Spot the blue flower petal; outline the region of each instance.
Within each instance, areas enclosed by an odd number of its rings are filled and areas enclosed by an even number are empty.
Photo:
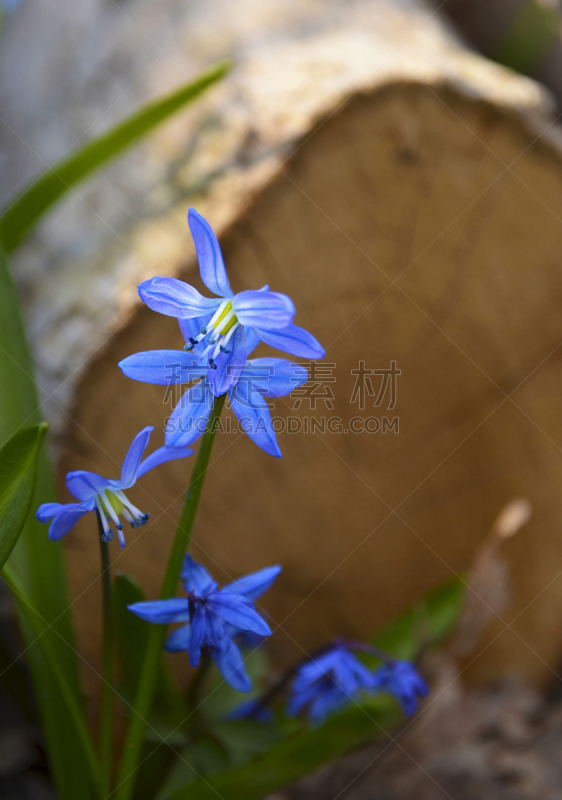
[[[261,340],[261,336],[259,336],[255,329],[248,327],[244,327],[244,331],[246,343],[247,356],[249,357],[258,345]]]
[[[135,437],[126,455],[122,465],[120,481],[120,489],[127,489],[134,485],[144,451],[148,444],[150,436],[155,427],[147,426],[140,432]]]
[[[205,568],[197,562],[187,553],[184,558],[180,577],[187,593],[192,592],[198,596],[205,596],[209,589],[217,584],[213,580],[213,579]]]
[[[240,704],[228,711],[224,718],[227,720],[252,719],[265,723],[275,723],[275,715],[271,708],[267,706],[262,706],[260,702],[260,698],[254,698]]]
[[[185,598],[171,598],[163,600],[140,602],[128,605],[128,609],[137,616],[151,623],[160,624],[168,624],[178,622],[189,622],[190,617],[188,600]]]
[[[207,608],[228,623],[243,631],[250,631],[263,636],[271,635],[271,630],[265,621],[242,598],[232,595],[218,593],[214,593],[207,599]]]
[[[239,326],[236,330],[229,344],[230,353],[221,352],[214,361],[216,369],[211,369],[209,373],[209,383],[215,396],[219,396],[225,393],[238,379],[247,362],[246,342],[243,327]]]
[[[207,615],[206,644],[210,649],[213,658],[217,659],[222,657],[229,649],[232,637],[230,632],[231,630],[227,623],[215,614],[210,611]]]
[[[173,278],[165,277],[156,277],[141,283],[138,287],[139,296],[151,309],[166,315],[181,318],[199,317],[216,311],[221,301],[215,298],[206,298],[198,292],[195,288],[184,282]]]
[[[81,517],[93,509],[95,501],[91,500],[76,504],[67,504],[61,507],[61,509],[52,519],[48,532],[48,537],[50,540],[57,541],[67,534]]]
[[[239,322],[243,325],[265,330],[283,329],[292,323],[295,312],[295,307],[289,297],[280,293],[256,290],[247,290],[235,295],[232,300],[232,305]]]
[[[199,665],[201,650],[206,641],[206,637],[208,621],[208,613],[206,607],[198,604],[193,615],[191,623],[191,634],[188,651],[189,655],[189,662],[191,666],[196,667]]]
[[[203,381],[188,389],[174,410],[167,423],[165,437],[166,446],[185,447],[197,440],[204,432],[214,399],[211,391],[207,382]]]
[[[308,331],[293,324],[291,324],[281,330],[268,330],[256,329],[256,335],[267,344],[275,348],[299,357],[314,359],[319,359],[324,357],[325,353],[324,349],[315,338]]]
[[[303,367],[281,358],[257,358],[248,363],[245,373],[252,377],[252,387],[265,397],[273,397],[286,396],[307,381],[309,377],[307,370]]]
[[[275,434],[272,427],[270,414],[266,402],[257,391],[253,390],[251,377],[247,378],[243,371],[237,384],[229,390],[229,400],[233,411],[240,421],[244,431],[259,447],[272,456],[281,457],[281,452],[277,444]]]
[[[141,477],[155,467],[173,460],[182,459],[192,455],[194,450],[183,447],[177,447],[165,446],[159,448],[146,458],[142,462],[137,472],[137,479]]]
[[[111,486],[111,482],[99,475],[86,471],[79,470],[68,473],[66,477],[66,483],[67,487],[74,497],[81,501],[88,500],[98,493]]]
[[[137,353],[122,360],[118,365],[126,376],[137,381],[166,386],[190,382],[205,375],[208,368],[200,365],[195,355],[182,350],[156,350]]]
[[[198,258],[200,271],[202,280],[209,290],[222,297],[231,297],[232,293],[227,276],[222,255],[218,241],[209,224],[195,209],[191,208],[188,213],[188,222],[194,242]]]
[[[70,504],[62,504],[53,502],[43,504],[36,510],[36,517],[39,522],[45,523],[61,512],[61,510]]]
[[[185,625],[173,631],[168,637],[165,644],[165,651],[173,653],[188,650],[191,636],[191,630],[190,625]]]
[[[251,691],[251,681],[246,672],[243,659],[239,649],[234,642],[230,641],[230,645],[224,656],[214,659],[225,681],[236,690],[245,693]]]
[[[351,699],[337,689],[337,687],[333,687],[321,695],[320,695],[311,703],[309,712],[310,722],[315,726],[320,725],[332,713],[338,709]]]
[[[275,565],[255,572],[242,577],[226,586],[220,590],[219,594],[232,594],[241,595],[255,600],[261,596],[274,582],[281,571],[281,566]]]
[[[293,685],[293,690],[287,704],[286,709],[287,716],[292,717],[296,716],[301,710],[315,699],[318,693],[318,689],[314,684],[296,692]]]

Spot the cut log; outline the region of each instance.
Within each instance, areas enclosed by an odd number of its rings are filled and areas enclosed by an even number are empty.
[[[135,284],[152,275],[176,275],[203,290],[184,215],[191,204],[207,217],[219,235],[232,285],[236,291],[268,284],[295,299],[298,323],[313,332],[326,348],[325,371],[309,383],[316,395],[275,401],[274,416],[295,428],[278,433],[284,460],[270,459],[238,431],[218,436],[191,550],[222,581],[276,562],[284,573],[263,603],[277,628],[271,648],[280,663],[298,658],[332,635],[368,636],[438,582],[465,569],[500,509],[513,497],[527,497],[535,509],[532,522],[505,547],[512,569],[513,599],[506,617],[497,620],[473,656],[472,675],[481,679],[511,669],[542,680],[562,655],[561,418],[562,272],[562,153],[544,92],[533,82],[510,73],[463,49],[432,9],[420,4],[355,3],[344,16],[324,7],[325,24],[303,32],[293,17],[277,40],[269,33],[264,46],[255,49],[239,7],[223,8],[223,27],[236,32],[238,68],[205,103],[156,139],[151,151],[172,167],[159,189],[172,199],[169,211],[143,221],[108,245],[76,292],[69,285],[70,267],[39,293],[29,312],[38,320],[49,298],[74,292],[77,312],[62,325],[56,310],[37,337],[40,360],[51,372],[47,387],[66,379],[67,397],[56,396],[65,413],[60,452],[61,500],[69,499],[61,481],[66,470],[81,468],[114,476],[135,432],[153,423],[161,440],[170,400],[161,388],[135,383],[122,376],[116,362],[136,351],[183,346],[177,323],[138,305]],[[148,475],[130,494],[151,519],[149,526],[129,534],[125,551],[114,550],[114,567],[138,576],[149,598],[157,595],[191,465],[171,463]],[[98,635],[97,540],[89,520],[66,538],[80,638],[86,660],[94,664]],[[375,406],[384,368],[399,370],[395,408],[387,395]],[[52,345],[63,341],[77,354],[71,366]],[[87,351],[88,360],[75,377],[70,373]]]

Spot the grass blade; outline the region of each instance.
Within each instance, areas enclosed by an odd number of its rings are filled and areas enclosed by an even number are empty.
[[[22,530],[32,502],[36,480],[38,455],[47,429],[46,422],[23,429],[13,436],[0,450],[0,568],[5,564]]]
[[[17,246],[25,234],[31,230],[48,210],[68,191],[92,172],[102,167],[128,147],[173,114],[198,97],[209,87],[230,71],[232,64],[228,59],[217,62],[175,91],[148,105],[106,133],[93,140],[76,152],[52,165],[40,178],[36,180],[5,210],[0,218],[0,244],[8,254]]]
[[[41,610],[42,621],[37,623],[41,628],[67,687],[79,706],[81,702],[69,601],[61,546],[47,540],[45,528],[30,513],[10,558],[10,566],[31,606]],[[87,762],[72,730],[72,722],[64,705],[58,700],[58,688],[47,663],[21,601],[16,601],[23,640],[35,690],[51,768],[60,800],[72,800],[90,797]],[[0,250],[0,445],[21,428],[40,421],[39,403],[17,295],[4,255]],[[39,457],[36,487],[31,509],[55,499],[47,455],[44,448]]]

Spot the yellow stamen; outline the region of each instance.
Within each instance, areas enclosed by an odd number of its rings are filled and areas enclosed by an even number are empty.
[[[112,509],[117,515],[121,515],[124,510],[124,506],[121,500],[110,490],[106,490],[106,496]],[[112,517],[106,505],[102,496],[100,494],[100,503],[103,513],[107,515],[105,516]]]

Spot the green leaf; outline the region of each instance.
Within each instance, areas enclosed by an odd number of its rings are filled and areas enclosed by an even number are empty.
[[[401,615],[373,639],[374,644],[397,659],[414,660],[425,646],[439,643],[452,631],[458,620],[464,603],[465,584],[461,579],[454,576],[441,584],[430,592],[420,601]]]
[[[103,166],[140,138],[187,104],[197,98],[209,87],[230,71],[232,64],[228,59],[217,62],[175,91],[144,107],[138,112],[106,133],[95,139],[76,152],[52,165],[45,173],[26,188],[13,203],[8,206],[0,218],[0,243],[6,252],[12,251],[23,237],[60,198],[89,174]]]
[[[74,694],[67,684],[64,676],[58,664],[57,654],[52,652],[50,638],[45,636],[42,615],[34,609],[26,595],[23,587],[9,566],[5,565],[1,574],[17,600],[36,638],[36,642],[43,652],[51,674],[57,686],[57,699],[64,704],[70,721],[72,735],[76,737],[81,747],[89,769],[89,777],[92,787],[98,786],[99,776],[99,764],[90,737],[81,705],[77,702]]]
[[[146,600],[145,595],[137,582],[127,574],[119,573],[115,576],[112,592],[115,636],[117,645],[121,674],[121,685],[120,690],[127,702],[131,702],[134,698],[137,689],[151,626],[147,621],[141,619],[128,610],[127,605]],[[162,658],[158,667],[154,710],[158,719],[150,721],[153,728],[168,725],[173,728],[188,714],[184,698],[174,687]]]
[[[319,730],[313,730],[303,727],[297,732],[280,742],[265,754],[238,768],[192,781],[167,795],[161,794],[158,800],[216,800],[217,796],[235,800],[258,800],[320,767],[327,762],[372,738],[376,734],[382,734],[397,722],[398,714],[395,704],[388,698],[379,696],[360,706],[355,705],[329,719]]]
[[[9,556],[21,532],[31,505],[36,481],[38,456],[48,426],[44,422],[40,424],[28,427],[17,433],[0,449],[0,570]]]
[[[80,707],[81,702],[69,600],[61,546],[48,540],[45,526],[39,523],[30,513],[10,558],[9,563],[32,607],[41,610],[41,619],[37,622],[63,677],[68,691],[72,693],[76,705]],[[44,652],[29,621],[22,600],[16,600],[23,640],[31,673],[47,747],[47,754],[60,800],[74,800],[78,797],[88,798],[90,785],[87,760],[75,735],[67,707],[60,700],[57,683],[50,671]],[[32,364],[27,345],[17,294],[3,254],[0,249],[0,446],[22,427],[41,421]],[[37,508],[41,503],[55,501],[55,495],[45,447],[39,457],[36,487],[32,508]]]
[[[134,579],[123,573],[119,573],[115,576],[112,590],[114,629],[120,665],[122,690],[128,699],[133,698],[137,687],[148,634],[149,624],[127,610],[127,605],[137,602],[142,602],[145,598],[140,586]]]

